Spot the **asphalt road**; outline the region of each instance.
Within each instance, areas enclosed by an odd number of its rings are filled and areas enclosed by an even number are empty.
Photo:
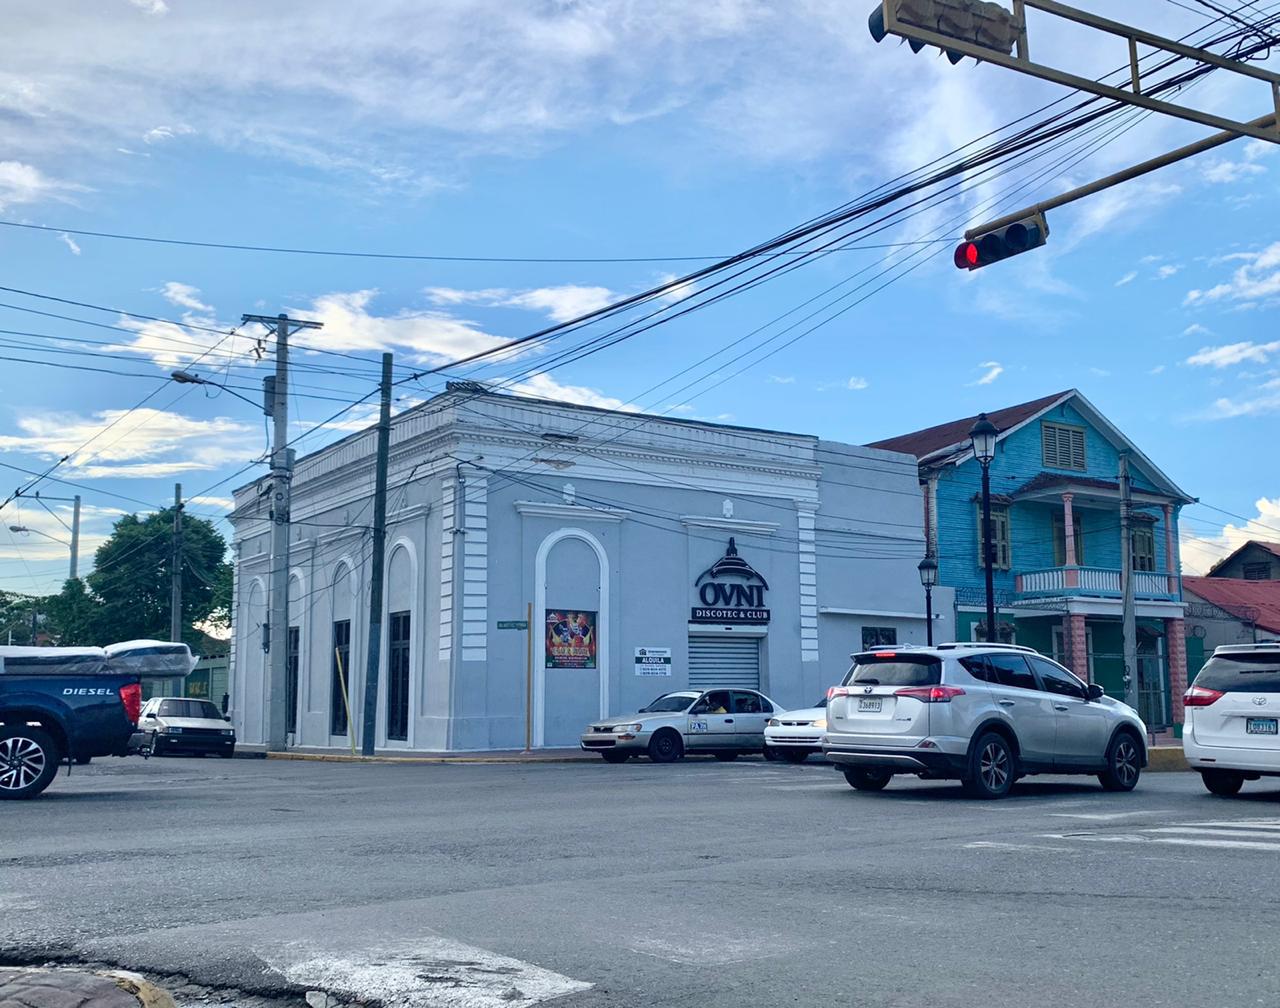
[[[562,1008],[824,1004],[866,1006],[1273,1006],[1280,997],[1280,923],[1276,911],[1280,858],[1280,783],[1249,783],[1238,800],[1211,797],[1192,773],[1148,774],[1133,795],[1107,795],[1090,779],[1029,779],[998,804],[967,801],[955,785],[897,779],[883,794],[857,794],[828,766],[688,760],[680,764],[388,765],[164,759],[97,762],[57,781],[42,800],[0,806],[0,948],[20,959],[56,951],[251,992],[326,989],[382,1000],[388,1008],[523,1006],[552,1001]]]

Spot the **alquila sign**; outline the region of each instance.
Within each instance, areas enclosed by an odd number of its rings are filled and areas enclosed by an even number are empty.
[[[770,611],[765,605],[765,593],[768,589],[767,581],[738,555],[734,538],[730,538],[726,554],[695,580],[695,590],[700,604],[692,608],[689,622],[728,624],[767,624],[770,620]]]

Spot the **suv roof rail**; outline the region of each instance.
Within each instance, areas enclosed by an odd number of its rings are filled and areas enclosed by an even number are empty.
[[[1217,646],[1213,653],[1234,653],[1260,651],[1272,651],[1280,649],[1280,641],[1261,641],[1253,643],[1230,644]]]
[[[936,650],[998,650],[1037,654],[1035,649],[1027,646],[1003,643],[965,642],[953,642],[936,645]]]

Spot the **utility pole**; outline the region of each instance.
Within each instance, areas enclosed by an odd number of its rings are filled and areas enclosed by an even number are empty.
[[[1134,709],[1138,709],[1139,691],[1137,656],[1134,591],[1132,561],[1132,509],[1128,451],[1121,453],[1119,459],[1119,481],[1121,497],[1121,528],[1122,566],[1121,570],[1122,606],[1122,628],[1125,695],[1125,702]]]
[[[380,390],[380,409],[377,437],[370,605],[367,667],[364,694],[364,713],[361,751],[364,756],[374,755],[375,744],[384,586],[384,567],[386,507],[389,455],[391,386],[392,376],[392,353],[383,353]]]
[[[181,483],[175,483],[171,560],[170,641],[175,642],[182,642],[182,512],[183,508]]]
[[[78,577],[78,558],[80,527],[81,503],[81,495],[75,495],[73,499],[73,516],[71,534],[70,561],[69,576],[72,581]]]
[[[323,323],[290,319],[287,315],[269,316],[244,314],[241,323],[259,322],[273,331],[276,338],[276,370],[267,413],[274,421],[271,460],[271,556],[269,604],[268,651],[265,701],[267,708],[267,751],[285,751],[287,738],[288,591],[288,562],[291,485],[294,453],[288,446],[288,339],[292,333],[305,328],[321,328]]]

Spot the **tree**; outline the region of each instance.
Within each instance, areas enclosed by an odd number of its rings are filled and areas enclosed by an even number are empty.
[[[169,639],[172,554],[173,507],[142,517],[126,515],[116,521],[111,537],[96,551],[94,569],[86,579],[97,607],[97,644],[140,638]],[[210,521],[184,514],[182,533],[182,638],[195,649],[204,650],[206,636],[194,627],[229,620],[231,569],[225,559],[226,542]]]
[[[16,646],[27,646],[34,643],[33,628],[33,615],[39,622],[39,617],[44,615],[46,599],[10,592],[0,591],[0,644],[11,643]],[[39,623],[39,627],[43,629],[43,623]]]

